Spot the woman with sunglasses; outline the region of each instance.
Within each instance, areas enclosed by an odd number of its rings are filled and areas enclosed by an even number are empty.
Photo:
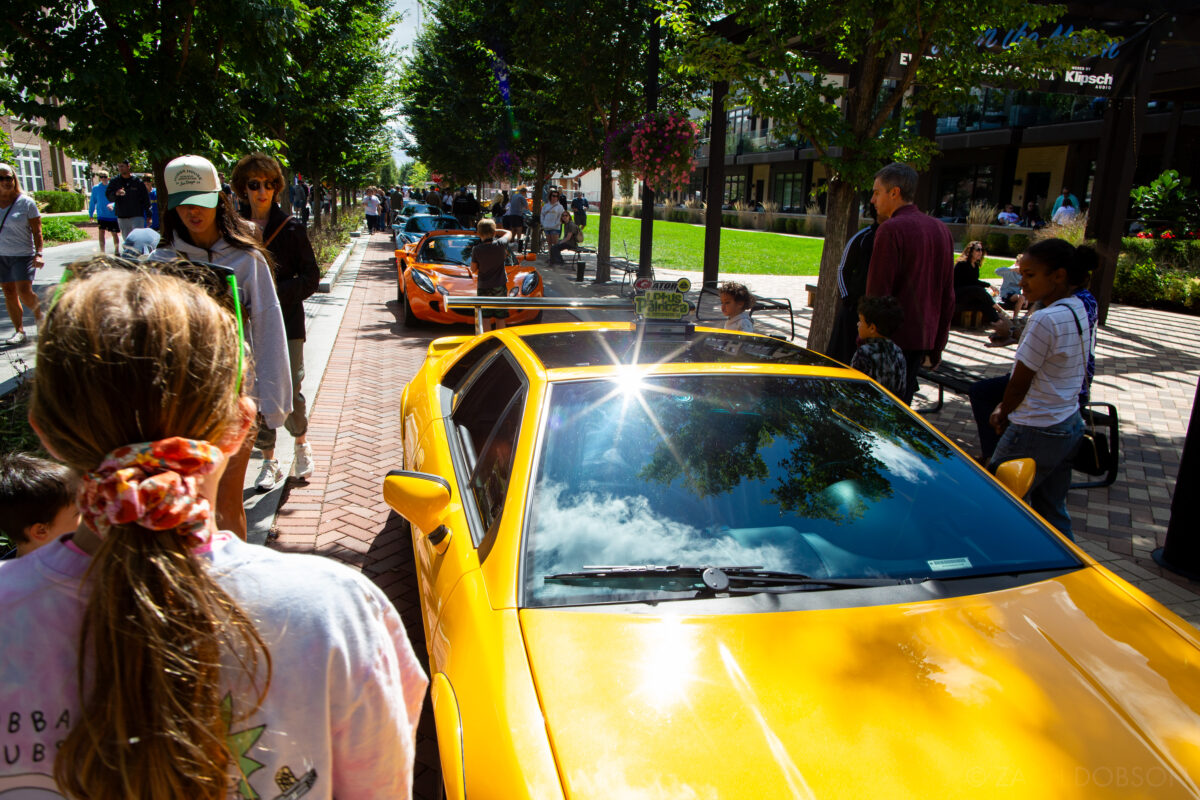
[[[162,220],[162,243],[151,259],[169,260],[181,257],[193,261],[205,261],[234,268],[243,308],[248,311],[247,341],[254,357],[255,373],[247,378],[264,426],[273,429],[283,425],[292,410],[292,386],[285,327],[268,260],[249,223],[236,213],[223,190],[215,165],[200,156],[188,155],[170,161],[163,171],[168,210]],[[218,496],[217,514],[220,525],[245,539],[247,528],[242,491],[253,438],[248,436],[241,450],[229,458]]]
[[[0,703],[6,714],[5,760],[0,761],[0,791],[80,798],[206,798],[300,796],[311,798],[410,797],[415,728],[427,683],[394,606],[372,581],[332,560],[249,546],[217,526],[212,511],[220,475],[254,422],[254,401],[238,392],[240,346],[234,318],[204,288],[175,276],[145,269],[90,271],[83,264],[46,314],[28,417],[47,450],[82,476],[78,498],[83,520],[75,531],[25,557],[0,563]]]
[[[27,343],[28,337],[24,328],[24,303],[33,311],[36,322],[40,324],[41,312],[38,299],[32,288],[35,270],[44,266],[42,232],[40,214],[34,199],[22,191],[15,168],[8,164],[0,163],[0,286],[3,290],[7,310],[14,327],[14,332],[5,342],[12,347]]]
[[[241,214],[254,223],[275,264],[274,279],[285,328],[292,389],[292,411],[283,424],[295,441],[294,463],[296,477],[309,477],[314,471],[311,446],[305,441],[308,424],[306,401],[301,391],[304,372],[305,319],[303,301],[312,295],[319,285],[320,275],[314,252],[303,223],[293,216],[286,215],[278,203],[284,184],[283,170],[275,159],[260,152],[243,157],[235,166],[231,178],[233,189],[242,202]],[[255,485],[261,491],[270,491],[285,476],[275,455],[276,430],[261,424],[255,443],[262,453],[264,461]]]

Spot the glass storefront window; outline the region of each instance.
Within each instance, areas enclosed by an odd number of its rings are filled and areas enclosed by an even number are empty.
[[[737,203],[737,201],[746,199],[746,178],[743,174],[736,176],[727,176],[725,180],[725,202],[729,204]]]
[[[804,172],[788,172],[774,175],[772,200],[780,206],[780,210],[786,212],[790,211],[803,212],[806,197],[804,176]]]
[[[973,165],[948,165],[942,168],[938,180],[938,203],[932,215],[946,221],[965,221],[970,204],[974,202],[993,202],[994,192],[994,168],[990,165]]]

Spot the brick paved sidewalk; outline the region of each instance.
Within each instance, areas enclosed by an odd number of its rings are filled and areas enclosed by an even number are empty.
[[[401,466],[399,401],[404,386],[422,362],[429,342],[445,331],[403,329],[398,316],[392,244],[382,236],[375,236],[344,270],[341,280],[355,282],[319,391],[310,406],[308,439],[313,449],[316,471],[306,482],[289,481],[277,513],[272,548],[325,555],[361,570],[386,592],[399,611],[420,661],[427,663],[418,604],[411,543],[402,519],[391,512],[382,499],[382,479],[389,470]],[[414,796],[437,798],[437,744],[431,736],[421,735],[418,742],[417,763],[414,770]],[[426,701],[421,728],[432,730],[431,708]]]

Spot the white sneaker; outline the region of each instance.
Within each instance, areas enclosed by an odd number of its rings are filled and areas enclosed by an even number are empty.
[[[27,334],[23,331],[17,331],[6,340],[7,345],[17,346],[25,344],[28,340]]]
[[[278,482],[282,481],[284,477],[279,465],[278,459],[269,459],[264,461],[255,485],[259,491],[269,491],[275,487]]]
[[[295,476],[302,478],[310,476],[314,470],[311,447],[308,443],[296,444],[294,462],[295,472]]]

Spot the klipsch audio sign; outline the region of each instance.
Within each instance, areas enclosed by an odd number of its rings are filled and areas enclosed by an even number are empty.
[[[1106,33],[1117,38],[1085,61],[1042,83],[1043,91],[1067,94],[1107,95],[1113,88],[1119,59],[1124,56],[1122,46],[1134,31],[1128,30],[1117,32],[1108,29]],[[1026,41],[1042,44],[1073,36],[1076,32],[1090,28],[1107,29],[1094,20],[1075,19],[1051,24],[1039,29],[1031,29],[1026,22],[1016,28],[1005,29],[991,28],[985,30],[975,41],[978,47],[996,52],[1002,52]],[[902,68],[911,62],[911,53],[900,53],[899,63]],[[934,47],[929,56],[937,58],[940,54]]]

